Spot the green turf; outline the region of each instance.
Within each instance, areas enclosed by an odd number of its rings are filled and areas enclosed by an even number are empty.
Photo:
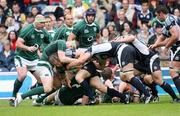
[[[94,106],[51,106],[35,107],[31,106],[32,101],[30,100],[26,100],[16,108],[12,107],[10,107],[8,101],[6,100],[0,100],[0,116],[180,116],[180,102],[179,104],[175,103],[170,103],[171,99],[171,98],[167,96],[161,96],[160,98],[160,102],[158,103],[151,103],[146,105],[144,104],[130,104],[126,105],[122,104],[102,104]]]

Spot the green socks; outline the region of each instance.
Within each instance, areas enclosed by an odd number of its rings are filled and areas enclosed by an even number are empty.
[[[14,87],[12,96],[15,97],[16,97],[16,95],[21,87],[22,86],[22,82],[20,82],[17,78],[14,83]]]
[[[44,93],[44,89],[43,86],[38,86],[40,87],[37,87],[21,95],[22,99],[26,99],[24,98],[28,97],[35,95],[38,95],[39,93],[39,95]]]

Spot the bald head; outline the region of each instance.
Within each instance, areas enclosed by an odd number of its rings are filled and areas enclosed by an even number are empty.
[[[46,21],[44,16],[40,14],[36,15],[35,19],[35,23],[38,22],[38,23],[45,22]]]
[[[36,15],[34,23],[36,28],[39,29],[40,29],[44,28],[46,20],[44,16],[40,14]]]

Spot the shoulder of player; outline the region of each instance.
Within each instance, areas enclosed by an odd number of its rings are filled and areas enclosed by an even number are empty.
[[[33,24],[30,24],[20,30],[20,32],[30,31],[32,28],[34,31],[34,28]]]
[[[165,22],[168,26],[169,25],[174,21],[176,21],[176,19],[174,15],[171,15],[169,14],[166,19]]]
[[[81,20],[77,22],[74,24],[74,27],[82,27],[87,23],[83,20]]]

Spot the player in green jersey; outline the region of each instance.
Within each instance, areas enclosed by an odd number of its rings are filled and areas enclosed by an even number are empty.
[[[27,71],[30,71],[36,78],[36,76],[34,73],[35,68],[37,64],[39,57],[37,53],[38,50],[40,45],[44,43],[49,43],[50,36],[47,32],[47,31],[43,29],[44,27],[45,19],[43,15],[37,15],[33,24],[29,24],[29,25],[21,30],[19,36],[17,40],[17,46],[16,50],[15,63],[18,75],[18,77],[15,81],[14,86],[13,93],[12,97],[13,96],[14,98],[21,87],[24,80],[27,74]],[[10,105],[13,105],[13,99],[10,103]]]
[[[46,93],[50,94],[54,92],[56,88],[60,87],[61,85],[61,80],[64,79],[66,80],[68,86],[70,87],[70,82],[68,79],[65,65],[75,60],[74,59],[74,58],[67,57],[65,54],[65,51],[67,47],[71,47],[69,43],[70,42],[66,42],[63,40],[58,40],[51,43],[47,46],[43,52],[41,57],[39,61],[38,62],[37,67],[35,72],[38,77],[40,77],[40,80],[37,81],[42,82],[43,86],[44,87],[37,87],[33,89],[28,92],[16,97],[15,103],[15,107],[24,99],[27,97],[34,95]],[[56,74],[59,74],[57,79],[54,75],[54,71],[53,68],[56,68],[56,71],[55,69]],[[54,85],[56,85],[56,86],[54,89]]]
[[[65,22],[65,23],[62,27],[61,25],[61,29],[60,27],[55,34],[54,39],[52,41],[58,40],[62,39],[60,40],[64,40],[67,41],[67,39],[70,33],[72,32],[73,28],[73,16],[70,14],[68,14],[64,16]]]
[[[69,34],[68,41],[77,40],[79,44],[79,48],[83,49],[82,50],[87,48],[91,46],[94,42],[98,42],[99,41],[100,33],[100,28],[98,24],[93,20],[95,20],[96,12],[94,9],[91,8],[87,10],[85,14],[84,20],[78,22],[74,25],[72,33],[70,35]]]

